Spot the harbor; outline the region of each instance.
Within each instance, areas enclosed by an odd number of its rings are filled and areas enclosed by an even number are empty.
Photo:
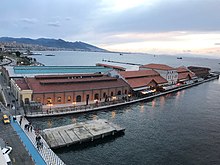
[[[122,106],[127,106],[125,105],[133,104],[138,102],[142,102],[142,101],[154,99],[154,98],[169,94],[170,93],[177,92],[181,90],[186,89],[191,87],[196,86],[203,83],[214,80],[219,78],[219,76],[217,75],[215,76],[205,80],[200,81],[195,83],[187,84],[177,87],[176,87],[173,89],[148,96],[147,97],[132,99],[128,101],[124,101],[124,100],[120,102],[112,102],[111,104],[103,105],[97,107],[96,105],[92,106],[78,106],[80,107],[74,106],[69,106],[64,107],[54,106],[52,110],[48,111],[45,110],[40,112],[30,112],[26,114],[27,117],[32,118],[44,117],[49,116],[47,117],[54,116],[66,115],[84,113],[89,112],[102,110],[107,109],[111,110],[111,108]]]
[[[43,130],[43,134],[42,132],[44,138],[52,149],[71,145],[76,144],[80,144],[78,143],[93,141],[97,139],[104,138],[104,137],[112,135],[113,136],[117,134],[125,132],[125,128],[122,128],[115,124],[111,123],[106,120],[102,119],[98,119],[98,120],[87,121],[64,126],[53,128]]]

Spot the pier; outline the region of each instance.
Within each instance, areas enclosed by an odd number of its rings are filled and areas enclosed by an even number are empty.
[[[123,128],[106,120],[102,119],[97,119],[99,120],[94,120],[83,122],[73,124],[54,128],[48,129],[43,130],[43,136],[51,148],[58,148],[75,144],[92,141],[96,139],[104,138],[106,136],[119,134],[117,133],[122,133],[126,130]]]
[[[123,62],[110,60],[103,59],[102,61],[105,62],[117,63],[122,64],[132,65],[141,66],[142,64],[133,63],[127,62]]]

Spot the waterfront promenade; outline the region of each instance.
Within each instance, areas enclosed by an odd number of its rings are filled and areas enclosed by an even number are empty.
[[[108,103],[103,103],[103,105],[96,106],[95,104],[91,106],[79,106],[61,107],[54,107],[50,109],[44,110],[40,112],[26,112],[26,116],[29,117],[35,117],[54,116],[65,115],[72,114],[83,113],[88,112],[95,111],[112,108],[116,107],[121,106],[127,105],[139,102],[146,100],[152,99],[156,97],[162,96],[167,94],[175,92],[188,88],[204,83],[210,81],[214,80],[219,78],[220,77],[216,75],[216,76],[210,78],[197,82],[190,84],[185,84],[167,91],[156,93],[152,95],[146,97],[140,98],[132,98],[128,101],[124,100],[119,100],[114,102]]]
[[[32,132],[31,129],[25,129],[25,125],[29,124],[29,121],[25,118],[23,116],[22,120],[21,125],[19,124],[20,118],[22,116],[16,116],[16,120],[13,121],[13,118],[11,124],[12,126],[19,136],[21,140],[31,156],[34,161],[36,165],[65,165],[65,164],[50,148],[44,139],[41,136],[41,141],[43,144],[42,148],[37,148],[36,137],[37,134],[36,133],[33,127]],[[40,137],[40,134],[39,135]]]

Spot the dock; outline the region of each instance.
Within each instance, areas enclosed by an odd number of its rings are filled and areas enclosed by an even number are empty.
[[[50,147],[51,149],[63,147],[75,144],[79,144],[83,142],[87,142],[106,137],[106,136],[115,135],[120,133],[124,133],[125,129],[104,119],[96,119],[98,120],[94,120],[83,122],[73,124],[54,128],[47,129],[43,130],[43,136],[46,141]]]

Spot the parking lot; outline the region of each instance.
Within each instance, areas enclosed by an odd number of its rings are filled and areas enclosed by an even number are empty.
[[[34,163],[29,155],[21,141],[16,133],[13,129],[11,125],[9,124],[3,124],[2,118],[3,114],[3,112],[0,112],[0,138],[2,138],[6,143],[7,141],[8,145],[12,147],[12,151],[9,155],[11,159],[13,165],[34,165]]]

